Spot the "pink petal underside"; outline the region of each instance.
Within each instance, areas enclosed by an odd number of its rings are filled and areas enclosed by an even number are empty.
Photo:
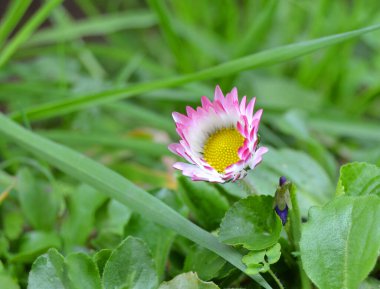
[[[263,155],[269,151],[268,148],[264,147],[261,147],[254,153],[253,158],[250,162],[250,168],[252,169],[258,165],[260,163],[261,163]]]
[[[246,114],[250,120],[253,114],[254,107],[255,105],[256,99],[255,97],[251,99],[251,100],[248,104],[246,110]]]
[[[177,112],[173,112],[172,115],[175,122],[178,123],[186,124],[191,120],[188,117],[182,114]]]
[[[221,90],[219,85],[217,85],[215,89],[214,97],[214,101],[215,100],[223,101],[224,100],[224,96]]]
[[[192,107],[188,106],[186,106],[186,110],[188,117],[192,118],[192,117],[196,112]]]
[[[241,101],[240,106],[240,112],[241,114],[245,114],[246,110],[246,96],[244,96]]]
[[[221,114],[227,113],[226,112],[225,108],[224,108],[222,103],[220,101],[216,100],[215,102],[214,100],[214,105],[213,107],[216,113],[220,115]]]
[[[201,99],[201,103],[203,107],[207,110],[210,109],[208,108],[212,106],[212,105],[211,101],[205,96],[202,96]]]

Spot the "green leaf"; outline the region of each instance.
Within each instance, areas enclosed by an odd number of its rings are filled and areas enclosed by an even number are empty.
[[[369,195],[373,194],[380,197],[380,169],[378,166],[366,163],[353,162],[345,165],[341,167],[340,172],[340,176],[337,189],[337,195],[344,194],[352,196]]]
[[[312,281],[321,289],[357,289],[362,281],[366,278],[376,262],[380,248],[380,198],[376,196],[370,195],[371,196],[353,197],[339,197],[321,208],[311,208],[309,216],[309,221],[304,225],[300,244],[301,256],[304,269]]]
[[[270,264],[274,264],[280,259],[281,253],[281,246],[279,242],[277,244],[268,249],[257,251],[252,251],[245,255],[242,260],[247,266],[246,272],[251,274],[255,274],[267,272],[269,270]]]
[[[185,263],[183,271],[185,272],[194,271],[198,274],[201,279],[207,281],[217,277],[219,277],[219,273],[226,263],[225,260],[220,257],[214,253],[202,247],[198,246],[193,246],[186,256]]]
[[[43,186],[44,183],[37,180],[27,168],[23,168],[18,171],[17,177],[18,181],[17,184],[18,198],[23,212],[27,220],[35,229],[46,230],[52,229],[55,223],[59,207],[58,196],[54,192],[50,192],[47,188]]]
[[[243,257],[243,263],[247,265],[248,267],[252,265],[257,265],[261,263],[264,263],[265,261],[266,250],[262,250],[258,251],[252,251]]]
[[[190,272],[186,273],[184,273],[177,276],[173,279],[172,280],[167,282],[163,282],[159,287],[158,289],[180,289],[178,288],[185,289],[220,289],[217,285],[212,282],[205,282],[199,279],[196,273]]]
[[[129,221],[131,217],[132,213],[130,209],[119,202],[115,200],[111,200],[108,205],[107,209],[108,213],[108,217],[105,225],[108,231],[116,234],[122,236],[124,235],[125,227]]]
[[[216,78],[233,74],[242,71],[268,66],[301,56],[318,50],[359,36],[366,33],[379,29],[380,25],[374,25],[360,29],[303,42],[274,48],[234,60],[193,73],[181,76],[128,86],[126,88],[110,90],[84,96],[54,101],[38,106],[23,110],[24,111],[13,114],[13,118],[17,119],[21,119],[23,115],[28,117],[28,119],[39,119],[61,115],[65,113],[76,111],[86,107],[110,102],[128,97],[163,88],[183,85],[186,83],[200,80]]]
[[[158,284],[158,279],[153,259],[145,243],[140,239],[131,237],[127,237],[112,253],[104,268],[103,279],[103,284],[105,289],[123,288],[136,289],[155,289]]]
[[[221,220],[225,214],[229,207],[229,203],[225,197],[221,195],[219,191],[212,185],[206,182],[195,182],[182,175],[178,177],[179,185],[179,191],[183,200],[190,210],[195,216],[198,222],[208,229],[216,229],[219,225]]]
[[[103,274],[104,267],[109,258],[112,253],[112,250],[110,249],[102,249],[95,254],[93,258],[95,263],[96,263],[100,276],[104,275]]]
[[[95,264],[89,256],[83,253],[76,253],[70,255],[65,258],[65,261],[67,269],[67,276],[71,283],[70,289],[102,289],[100,277],[98,269]]]
[[[111,197],[135,211],[140,213],[146,218],[173,230],[179,234],[216,253],[244,272],[244,266],[241,261],[242,257],[240,253],[232,248],[222,244],[211,234],[192,223],[167,205],[121,176],[92,160],[68,148],[43,138],[29,131],[24,129],[10,120],[2,114],[0,114],[0,134],[6,138],[12,140],[29,151],[43,158],[49,163],[60,169],[69,175],[89,185]],[[271,286],[260,276],[249,276],[265,288],[271,288]]]
[[[172,243],[176,235],[174,232],[153,222],[146,219],[139,215],[134,214],[125,229],[125,234],[140,238],[147,244],[154,258],[158,274],[160,278],[164,275],[168,257]],[[166,189],[162,189],[155,193],[155,196],[179,212],[182,208],[184,206],[180,203],[176,194]]]
[[[28,289],[65,289],[64,280],[64,260],[62,256],[54,249],[50,249],[47,253],[37,258],[33,264],[28,279]]]
[[[223,243],[234,245],[241,245],[250,250],[259,250],[267,248],[273,245],[278,241],[282,228],[282,224],[280,219],[275,212],[273,208],[273,197],[269,196],[250,196],[237,202],[231,207],[222,221],[220,229],[219,238]]]
[[[64,219],[61,230],[61,234],[67,249],[77,246],[84,245],[89,235],[93,229],[95,220],[95,215],[96,211],[101,205],[105,201],[106,197],[88,185],[81,185],[80,187],[69,195],[67,199],[68,203],[68,216]]]
[[[0,274],[0,288],[9,289],[20,289],[20,287],[17,282],[16,280],[15,280],[11,277],[6,275]]]
[[[273,264],[277,262],[280,258],[281,254],[281,247],[280,243],[277,243],[277,244],[267,250],[266,251],[267,260],[269,264]]]
[[[20,210],[16,210],[8,211],[4,210],[3,219],[3,227],[5,236],[11,240],[14,240],[18,238],[21,234],[23,230],[24,220]]]
[[[12,257],[12,261],[23,262],[27,262],[31,261],[39,255],[45,252],[50,248],[54,247],[55,248],[61,248],[61,241],[58,235],[54,232],[32,231],[23,235],[20,242],[20,246],[17,254]]]

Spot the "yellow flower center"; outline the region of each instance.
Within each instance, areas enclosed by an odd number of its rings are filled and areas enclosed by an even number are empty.
[[[204,158],[207,163],[220,173],[223,173],[227,167],[239,161],[238,150],[244,143],[244,137],[238,132],[236,128],[224,128],[217,131],[210,136],[206,142],[204,146]]]

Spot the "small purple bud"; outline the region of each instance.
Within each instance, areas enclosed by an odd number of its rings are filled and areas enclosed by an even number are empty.
[[[280,210],[277,205],[275,208],[275,210],[277,214],[280,218],[282,222],[283,227],[284,226],[287,220],[288,212],[288,207],[287,204],[284,210]]]
[[[281,176],[279,180],[279,185],[282,186],[286,183],[287,180],[285,176]]]

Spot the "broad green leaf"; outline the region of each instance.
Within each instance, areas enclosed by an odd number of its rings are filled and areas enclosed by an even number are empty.
[[[250,196],[237,202],[229,209],[222,221],[220,228],[219,239],[224,243],[232,245],[241,245],[250,250],[261,250],[269,247],[275,244],[279,239],[282,228],[282,224],[280,219],[275,212],[273,208],[273,197],[269,196]]]
[[[55,248],[61,248],[61,241],[58,235],[54,232],[35,231],[31,231],[23,235],[20,242],[20,246],[16,255],[12,256],[12,261],[23,262],[27,262],[31,261],[39,255],[45,252],[50,248],[54,247]]]
[[[0,256],[4,257],[8,257],[9,251],[9,245],[10,247],[9,241],[4,235],[1,231],[0,233]],[[2,264],[0,262],[0,268]]]
[[[98,269],[95,264],[89,256],[83,253],[75,253],[70,255],[65,258],[65,262],[67,269],[67,276],[71,283],[70,289],[102,289],[100,277]]]
[[[187,272],[192,271],[197,272],[197,273],[201,279],[207,281],[217,277],[219,277],[219,273],[226,263],[221,257],[210,251],[202,247],[198,246],[193,246],[186,256],[183,272]]]
[[[164,282],[160,285],[158,289],[180,289],[178,288],[185,289],[220,289],[217,285],[212,282],[205,282],[199,279],[196,273],[190,272],[186,273],[184,273],[175,277],[175,278],[170,281],[166,282]]]
[[[129,221],[132,213],[130,209],[122,204],[118,202],[115,200],[111,200],[107,206],[108,216],[105,226],[106,226],[108,231],[112,232],[121,236],[123,236],[124,235],[125,227]]]
[[[37,258],[34,262],[28,278],[28,289],[66,289],[64,281],[64,260],[63,256],[58,253],[55,249],[50,249],[47,253]]]
[[[267,250],[266,251],[267,260],[269,264],[273,264],[277,262],[280,258],[281,254],[281,247],[280,243],[277,243],[277,244]]]
[[[27,220],[35,229],[48,230],[54,226],[59,208],[59,202],[57,193],[48,191],[52,189],[43,186],[45,183],[35,178],[29,169],[23,168],[19,170],[17,177],[18,181],[17,184],[18,198],[23,212]]]
[[[234,74],[238,72],[267,66],[286,61],[318,50],[359,36],[366,33],[379,29],[380,25],[374,25],[360,29],[299,43],[282,46],[240,58],[209,68],[191,74],[139,84],[125,88],[106,91],[74,98],[54,101],[38,106],[23,110],[23,113],[19,112],[12,115],[15,119],[21,119],[24,114],[30,119],[40,119],[64,114],[65,113],[76,111],[83,108],[113,101],[168,87],[178,86],[190,82],[206,79],[216,78]]]
[[[216,237],[198,227],[171,208],[118,174],[112,171],[92,160],[68,148],[43,138],[21,127],[7,118],[2,114],[0,114],[0,134],[6,138],[13,141],[22,146],[27,150],[43,158],[49,163],[60,169],[69,175],[91,186],[143,215],[144,217],[170,229],[204,247],[218,254],[240,270],[244,272],[244,266],[241,261],[242,256],[239,252],[230,247],[219,243]],[[260,276],[249,276],[265,288],[271,288],[271,286]]]
[[[93,256],[94,263],[95,262],[99,272],[100,276],[104,275],[103,274],[104,267],[109,258],[112,253],[112,250],[110,249],[103,249],[99,251]]]
[[[371,194],[370,196],[352,197],[341,196],[321,208],[311,208],[309,216],[309,221],[304,225],[300,244],[301,256],[304,269],[307,274],[314,283],[321,289],[357,289],[362,281],[365,279],[374,266],[376,262],[380,248],[380,198]]]
[[[345,165],[341,167],[340,172],[340,176],[337,189],[337,195],[344,194],[351,196],[369,195],[371,194],[376,195],[380,197],[380,169],[378,166],[366,163],[353,162]]]
[[[112,253],[105,266],[104,269],[102,282],[105,289],[123,288],[136,289],[155,289],[158,284],[158,279],[153,259],[145,243],[140,239],[131,237],[127,237]]]
[[[95,215],[96,211],[101,205],[105,201],[106,197],[88,185],[81,185],[69,195],[67,199],[68,215],[63,221],[61,232],[66,248],[69,249],[75,246],[79,246],[84,245],[89,235],[93,229],[95,220]]]
[[[3,213],[4,212],[2,216],[3,220],[3,225],[4,235],[11,240],[17,239],[21,234],[23,230],[24,220],[24,219],[20,211],[21,210],[10,210],[12,211],[3,210]]]
[[[155,261],[158,274],[160,278],[164,276],[168,256],[174,239],[176,234],[172,231],[140,216],[141,215],[134,214],[125,229],[125,234],[139,238],[146,242],[150,250]],[[166,189],[162,189],[155,193],[154,195],[174,209],[181,212],[183,205],[178,199],[176,194]]]
[[[242,261],[246,264],[247,268],[247,272],[251,274],[257,274],[261,272],[263,273],[268,271],[270,267],[270,264],[274,264],[280,259],[281,253],[281,247],[280,243],[278,243],[270,248],[258,251],[252,251],[243,257]]]
[[[229,207],[227,199],[223,196],[220,193],[217,189],[207,182],[195,182],[184,176],[178,176],[179,186],[179,191],[183,200],[197,220],[203,226],[209,229],[216,229],[219,225],[221,220],[225,214]]]
[[[17,281],[12,278],[12,277],[5,275],[1,273],[0,274],[0,288],[9,289],[20,289],[20,287],[17,282]]]
[[[167,260],[170,250],[171,246],[176,234],[172,231],[168,229],[149,221],[138,215],[133,215],[125,231],[125,234],[140,238],[146,242],[154,260],[159,276],[163,275],[165,270]]]

